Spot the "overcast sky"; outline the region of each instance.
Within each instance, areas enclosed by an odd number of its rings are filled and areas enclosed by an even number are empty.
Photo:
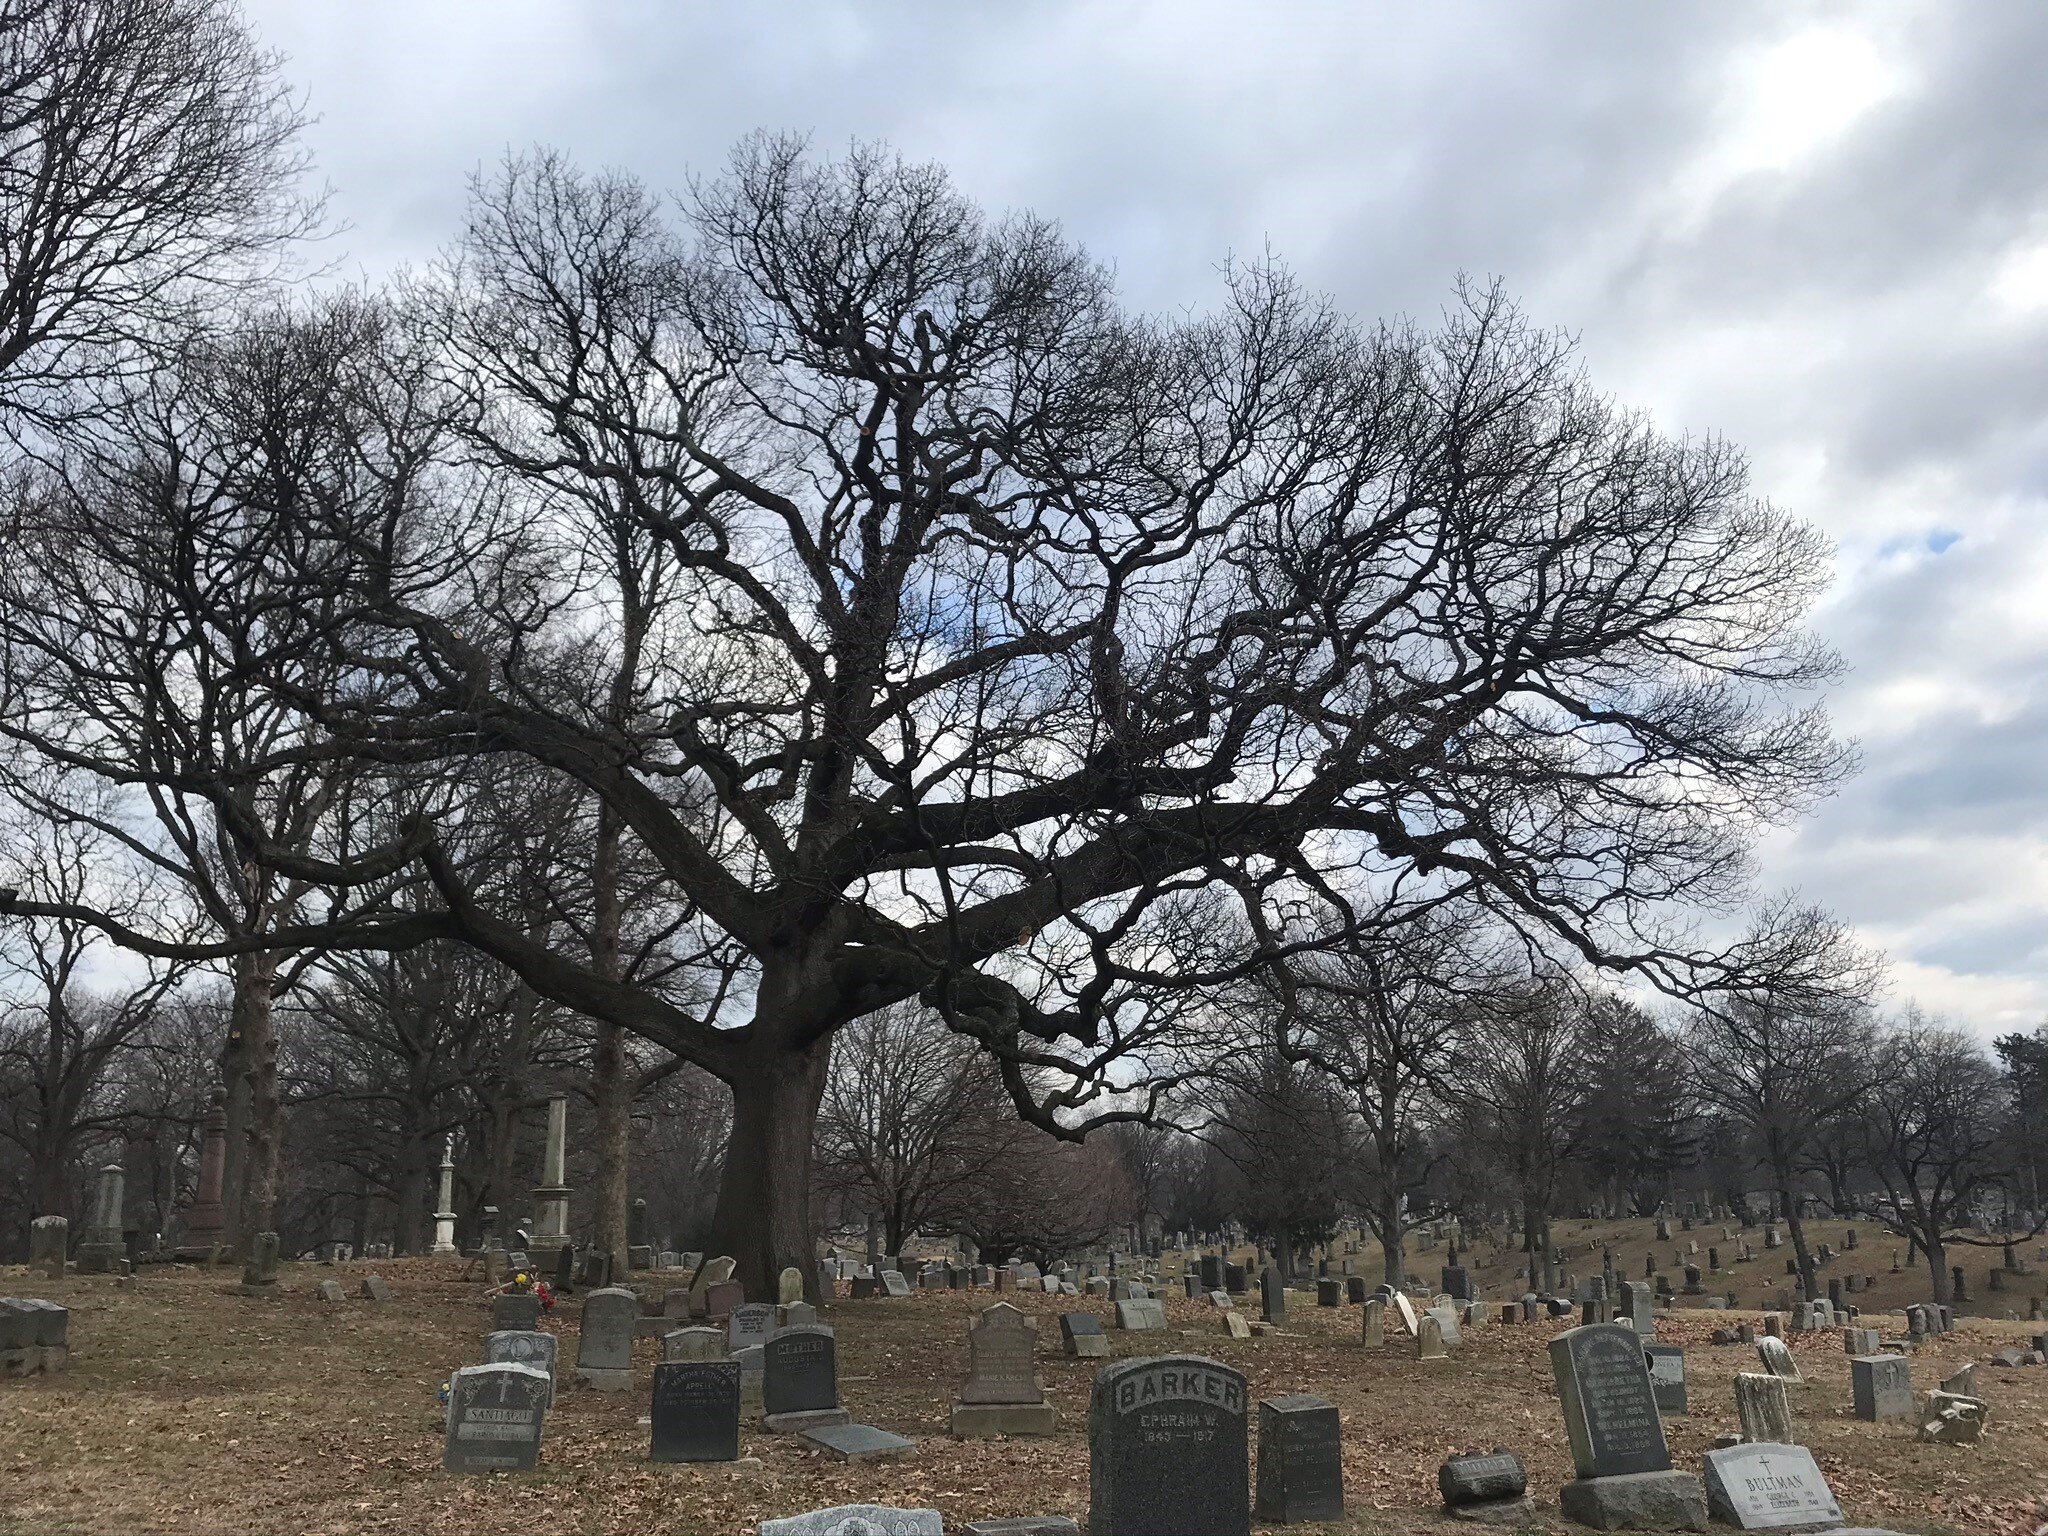
[[[1763,493],[1826,528],[1838,542],[1837,586],[1816,620],[1853,669],[1831,702],[1841,728],[1863,743],[1864,773],[1818,816],[1766,848],[1769,879],[1832,906],[1892,959],[1895,992],[1987,1033],[2048,1019],[2048,178],[2048,5],[2032,0],[1880,4],[1195,4],[758,4],[250,0],[250,12],[320,116],[311,141],[342,218],[348,265],[374,276],[429,256],[456,231],[466,174],[512,149],[543,142],[666,188],[721,165],[732,141],[756,127],[810,131],[823,150],[870,138],[940,162],[985,206],[1038,209],[1113,264],[1134,307],[1200,306],[1214,297],[1222,258],[1268,247],[1359,315],[1434,314],[1458,271],[1502,278],[1537,321],[1577,332],[1595,381],[1675,432],[1725,434],[1748,449]]]

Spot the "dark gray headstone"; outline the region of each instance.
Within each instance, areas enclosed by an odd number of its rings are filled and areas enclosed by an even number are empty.
[[[1909,1419],[1914,1415],[1909,1362],[1905,1357],[1893,1354],[1873,1354],[1851,1358],[1853,1406],[1856,1418],[1874,1422],[1895,1419]]]
[[[730,1461],[738,1458],[741,1393],[741,1365],[734,1360],[665,1361],[655,1366],[651,1405],[651,1456],[654,1461],[675,1462]]]
[[[798,1438],[808,1445],[825,1451],[836,1459],[846,1461],[889,1459],[914,1454],[917,1444],[910,1439],[864,1424],[842,1423],[817,1425],[800,1430]]]
[[[1062,1313],[1060,1319],[1064,1345],[1068,1356],[1080,1358],[1108,1357],[1109,1352],[1108,1341],[1096,1316],[1089,1313]]]
[[[550,1388],[546,1373],[534,1367],[509,1362],[459,1368],[451,1378],[444,1450],[444,1469],[457,1472],[529,1471],[536,1465]]]
[[[550,1381],[550,1405],[557,1361],[559,1342],[554,1334],[538,1330],[510,1330],[490,1333],[485,1340],[485,1364],[515,1363],[529,1366],[546,1372]]]
[[[1089,1419],[1091,1479],[1089,1536],[1249,1536],[1250,1516],[1246,1378],[1219,1362],[1200,1357],[1175,1356],[1132,1359],[1105,1368],[1094,1378]]]
[[[1458,1507],[1504,1500],[1520,1500],[1527,1492],[1527,1471],[1516,1455],[1497,1449],[1490,1454],[1470,1453],[1452,1456],[1440,1467],[1438,1478],[1439,1490],[1446,1506]]]
[[[539,1296],[530,1292],[502,1293],[493,1299],[493,1331],[528,1331],[536,1327],[542,1312],[542,1304]]]
[[[1578,1476],[1583,1479],[1667,1471],[1671,1463],[1640,1340],[1634,1329],[1616,1324],[1596,1324],[1570,1329],[1551,1340],[1549,1350]]]
[[[1265,1400],[1260,1403],[1255,1515],[1262,1522],[1283,1524],[1342,1520],[1344,1509],[1339,1418],[1335,1404],[1305,1393]]]
[[[827,1325],[808,1325],[785,1329],[763,1346],[763,1411],[769,1415],[823,1411],[838,1407],[835,1334]]]

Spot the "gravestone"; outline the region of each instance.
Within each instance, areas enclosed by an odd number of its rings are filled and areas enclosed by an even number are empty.
[[[1706,1529],[1705,1500],[1695,1479],[1673,1469],[1639,1337],[1633,1328],[1611,1323],[1580,1326],[1553,1338],[1548,1348],[1578,1478],[1560,1491],[1560,1507],[1567,1517],[1598,1529]]]
[[[954,1437],[988,1437],[1000,1435],[1045,1435],[1055,1431],[1055,1410],[1045,1399],[1034,1370],[1038,1327],[1013,1305],[999,1302],[983,1310],[969,1329],[969,1373],[951,1410],[950,1431]]]
[[[393,1291],[389,1282],[382,1276],[371,1274],[363,1278],[360,1288],[360,1295],[364,1299],[376,1302],[387,1302],[392,1299]]]
[[[1445,1346],[1442,1325],[1438,1316],[1433,1310],[1421,1316],[1416,1337],[1416,1358],[1420,1360],[1447,1360],[1449,1356]]]
[[[1409,1336],[1416,1335],[1418,1327],[1418,1315],[1412,1302],[1406,1294],[1401,1292],[1394,1292],[1390,1298],[1396,1316]]]
[[[1285,1284],[1276,1266],[1269,1266],[1261,1273],[1259,1281],[1263,1321],[1272,1324],[1280,1324],[1286,1320],[1286,1295]]]
[[[1786,1343],[1780,1338],[1766,1337],[1757,1341],[1757,1350],[1763,1364],[1769,1373],[1786,1382],[1798,1383],[1803,1381],[1803,1377]]]
[[[778,1280],[778,1304],[785,1306],[804,1302],[804,1284],[802,1271],[792,1266],[781,1271]]]
[[[267,1297],[276,1294],[280,1248],[280,1236],[272,1230],[253,1234],[239,1292],[244,1296]]]
[[[729,1353],[736,1353],[741,1349],[764,1343],[775,1330],[775,1307],[762,1303],[748,1303],[735,1307],[727,1319],[727,1345]]]
[[[1266,1523],[1284,1524],[1342,1520],[1344,1512],[1340,1430],[1337,1407],[1323,1398],[1305,1394],[1293,1394],[1260,1402],[1255,1518]]]
[[[1856,1417],[1869,1422],[1911,1418],[1913,1411],[1910,1365],[1905,1357],[1893,1354],[1873,1354],[1851,1358],[1853,1409]]]
[[[316,1294],[321,1301],[328,1303],[340,1303],[346,1300],[346,1293],[339,1281],[329,1279],[319,1282],[316,1288]]]
[[[719,1255],[699,1263],[687,1292],[690,1316],[704,1316],[706,1294],[711,1285],[730,1282],[737,1263],[731,1256]]]
[[[544,1407],[551,1406],[559,1341],[554,1334],[543,1331],[508,1330],[488,1334],[485,1343],[485,1364],[511,1363],[525,1365],[541,1371],[548,1377],[549,1387]]]
[[[1115,1303],[1115,1316],[1117,1328],[1128,1331],[1151,1331],[1165,1328],[1167,1320],[1163,1302],[1155,1298],[1119,1301]]]
[[[743,1286],[737,1281],[727,1280],[714,1283],[706,1287],[703,1296],[703,1318],[710,1322],[721,1322],[728,1319],[734,1310],[745,1303]]]
[[[651,1460],[666,1462],[732,1461],[738,1459],[741,1394],[741,1365],[729,1359],[660,1362],[654,1369],[651,1405]]]
[[[663,1357],[666,1362],[725,1359],[728,1355],[727,1336],[723,1330],[701,1326],[675,1330],[663,1335]]]
[[[1109,1355],[1108,1340],[1097,1317],[1089,1313],[1064,1313],[1059,1317],[1066,1354],[1075,1358],[1103,1358]]]
[[[1751,1443],[1791,1443],[1793,1439],[1788,1400],[1783,1380],[1776,1376],[1764,1373],[1738,1373],[1735,1379],[1735,1394],[1741,1440]]]
[[[822,1424],[845,1424],[851,1417],[839,1403],[836,1372],[836,1344],[833,1329],[825,1325],[807,1325],[784,1330],[763,1345],[763,1426],[774,1432],[795,1432]]]
[[[444,1470],[457,1472],[525,1471],[536,1465],[550,1390],[548,1375],[535,1367],[508,1362],[458,1368],[451,1377],[444,1449]]]
[[[1376,1349],[1384,1346],[1384,1303],[1376,1296],[1365,1301],[1362,1310],[1362,1342],[1365,1348]]]
[[[1775,1530],[1793,1527],[1840,1526],[1843,1514],[1809,1450],[1792,1444],[1747,1443],[1710,1450],[1704,1456],[1704,1479],[1711,1516],[1740,1530]]]
[[[945,1536],[943,1517],[938,1510],[871,1505],[854,1505],[834,1507],[758,1522],[756,1536]]]
[[[531,1331],[538,1323],[543,1309],[540,1297],[532,1292],[499,1293],[493,1300],[492,1317],[492,1331]]]
[[[1369,1294],[1363,1277],[1351,1274],[1346,1280],[1347,1301],[1352,1304],[1362,1304]]]
[[[916,1446],[914,1441],[868,1425],[848,1423],[816,1424],[798,1430],[798,1438],[807,1446],[825,1451],[835,1459],[842,1461],[861,1461],[892,1458],[914,1454]]]
[[[31,1219],[29,1265],[33,1272],[44,1279],[62,1279],[66,1275],[68,1245],[68,1219],[60,1215],[44,1215]]]
[[[622,1287],[608,1287],[590,1292],[584,1302],[579,1332],[576,1377],[586,1385],[602,1391],[625,1391],[631,1387],[631,1348],[640,1312],[640,1300],[634,1292]]]
[[[1250,1536],[1250,1503],[1246,1381],[1242,1373],[1203,1357],[1171,1356],[1128,1360],[1105,1368],[1095,1377],[1090,1402],[1090,1536]]]
[[[1680,1346],[1647,1343],[1644,1347],[1646,1363],[1658,1412],[1665,1416],[1683,1416],[1688,1415],[1684,1350]]]
[[[1499,1447],[1490,1453],[1467,1452],[1449,1457],[1438,1471],[1438,1487],[1446,1512],[1455,1518],[1516,1526],[1533,1524],[1534,1505],[1527,1495],[1527,1473],[1519,1458]]]

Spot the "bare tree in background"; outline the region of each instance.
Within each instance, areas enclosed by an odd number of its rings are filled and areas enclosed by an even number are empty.
[[[1757,915],[1746,946],[1758,957],[1756,982],[1710,995],[1688,1020],[1685,1037],[1695,1095],[1748,1135],[1775,1192],[1795,1250],[1803,1296],[1819,1294],[1813,1258],[1806,1239],[1798,1184],[1824,1126],[1870,1094],[1876,1083],[1869,1011],[1883,976],[1879,961],[1859,948],[1844,925],[1822,911],[1782,902]]]
[[[165,340],[272,275],[317,224],[319,208],[301,192],[308,161],[298,143],[304,116],[281,78],[279,57],[259,48],[230,0],[0,0],[0,430],[52,425],[77,412],[96,386],[134,376]]]

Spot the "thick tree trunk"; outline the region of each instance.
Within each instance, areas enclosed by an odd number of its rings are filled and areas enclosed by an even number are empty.
[[[735,1276],[750,1301],[773,1298],[781,1269],[794,1266],[804,1275],[806,1296],[821,1296],[810,1210],[814,1126],[829,1066],[831,1042],[829,1034],[804,1053],[776,1048],[731,1081],[733,1120],[712,1228],[711,1251],[736,1260]]]
[[[245,1234],[274,1230],[282,1151],[282,1114],[277,1075],[278,1042],[274,1026],[275,961],[267,954],[257,954],[236,969],[235,1010],[247,1095],[246,1153],[238,1204],[229,1205],[224,1189],[222,1206],[230,1224],[229,1239],[240,1248]],[[225,1151],[236,1145],[231,1130]]]
[[[1383,1251],[1384,1281],[1398,1288],[1406,1284],[1404,1222],[1401,1214],[1399,1193],[1388,1186],[1381,1191],[1378,1218],[1378,1234]]]
[[[1937,1241],[1923,1245],[1932,1281],[1932,1299],[1936,1304],[1953,1305],[1953,1281],[1946,1257],[1945,1245]]]
[[[626,1274],[629,1237],[629,1201],[627,1173],[632,1095],[623,1031],[617,1026],[597,1021],[591,1068],[596,1164],[592,1193],[592,1232],[595,1246],[611,1254],[614,1274]]]

